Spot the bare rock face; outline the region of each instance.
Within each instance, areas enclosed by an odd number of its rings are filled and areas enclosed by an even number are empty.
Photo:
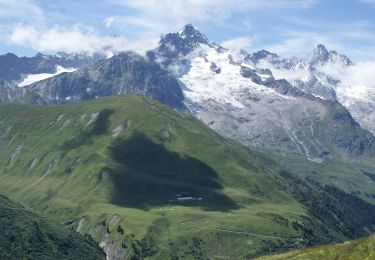
[[[210,70],[216,73],[217,74],[219,74],[221,72],[221,68],[217,66],[217,64],[213,62],[211,62]]]
[[[166,71],[160,65],[132,52],[125,52],[102,61],[93,66],[82,69],[72,73],[65,73],[33,84],[27,88],[36,95],[35,103],[68,103],[97,98],[99,97],[119,95],[134,92],[157,100],[171,107],[179,109],[184,109],[183,101],[183,94],[177,79]]]
[[[19,88],[15,85],[9,82],[0,79],[0,103],[4,104],[5,103],[10,103],[19,102],[23,100],[27,93],[27,91],[23,89]]]
[[[4,55],[0,55],[0,78],[9,81],[17,81],[22,79],[23,75],[31,74],[50,73],[56,73],[56,66],[61,66],[67,68],[80,68],[92,65],[100,60],[104,59],[106,57],[99,53],[91,55],[83,53],[77,54],[69,54],[61,52],[54,55],[44,55],[40,53],[33,57],[19,57],[14,54],[10,53]]]

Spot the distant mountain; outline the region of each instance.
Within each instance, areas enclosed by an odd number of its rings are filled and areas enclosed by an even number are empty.
[[[4,196],[0,195],[0,259],[28,259],[32,260],[45,259],[63,259],[67,260],[82,259],[91,260],[102,259],[106,259],[105,254],[93,240],[84,237],[62,225],[53,224],[45,218],[40,217],[35,214],[12,202]]]
[[[171,107],[184,110],[183,95],[180,84],[176,78],[165,70],[157,63],[149,60],[133,52],[125,52],[99,62],[94,65],[83,68],[75,72],[62,74],[33,84],[26,88],[34,94],[34,98],[33,103],[50,104],[68,103],[97,98],[98,97],[119,95],[134,92],[153,98]]]
[[[317,66],[321,66],[330,63],[334,63],[346,66],[350,66],[353,65],[352,61],[346,56],[338,53],[335,51],[328,51],[324,45],[319,44],[313,51],[304,58],[300,58],[294,57],[284,58],[274,53],[269,52],[265,50],[260,51],[250,54],[245,58],[252,62],[256,65],[263,61],[267,61],[273,65],[277,68],[285,68],[293,70],[303,68],[307,69],[311,71],[316,71]]]
[[[289,59],[280,58],[277,54],[269,52],[270,51],[265,50],[261,50],[253,53],[248,54],[245,58],[245,60],[254,64],[257,65],[262,61],[267,61],[271,63],[276,66],[289,69],[294,66],[297,61],[297,58],[293,58]]]
[[[89,55],[84,53],[78,54],[69,54],[61,52],[55,55],[45,55],[40,53],[33,57],[19,57],[14,54],[10,53],[0,56],[0,79],[11,81],[20,81],[26,76],[32,74],[43,74],[41,73],[54,74],[57,70],[57,65],[66,68],[79,68],[91,65],[106,57],[100,54]]]
[[[366,69],[366,67],[357,67],[358,65],[353,63],[347,56],[340,54],[335,51],[328,51],[325,46],[320,44],[316,48],[313,52],[303,58],[284,58],[272,53],[265,51],[255,52],[248,57],[253,63],[262,68],[270,68],[272,72],[279,77],[289,77],[288,80],[293,86],[305,92],[326,100],[336,100],[346,107],[357,122],[364,128],[375,134],[375,93],[371,85],[367,86],[359,83],[346,82],[352,77],[360,77],[355,74],[357,70]]]
[[[209,42],[206,37],[191,25],[187,25],[180,33],[168,34],[161,39],[159,47],[148,54],[161,62],[164,67],[176,75],[183,84],[186,105],[193,114],[213,129],[224,136],[232,138],[248,146],[255,147],[280,153],[295,153],[302,154],[313,160],[320,161],[325,158],[332,157],[341,157],[343,153],[368,158],[374,155],[375,138],[360,127],[340,103],[336,102],[334,98],[327,100],[314,96],[312,92],[282,78],[276,78],[271,70],[275,67],[291,70],[298,66],[305,66],[307,71],[313,70],[315,64],[323,64],[329,62],[343,62],[347,65],[351,64],[350,60],[334,52],[329,52],[321,45],[309,57],[308,61],[300,60],[296,58],[282,59],[277,55],[264,50],[250,55],[244,51],[238,52],[227,50],[215,43]],[[270,69],[261,66],[264,59],[274,66]]]
[[[276,54],[265,51],[256,52],[248,56],[247,59],[251,61],[256,65],[271,69],[277,74],[278,70],[288,70],[295,75],[291,74],[292,80],[288,79],[292,85],[305,92],[324,99],[332,100],[336,100],[337,98],[335,87],[338,81],[325,75],[319,68],[328,64],[336,64],[340,66],[349,66],[353,65],[349,58],[334,51],[329,52],[324,45],[319,44],[313,52],[309,54],[306,58],[302,59],[294,57],[290,58],[282,58]],[[296,76],[302,73],[300,71],[304,71],[300,77]]]

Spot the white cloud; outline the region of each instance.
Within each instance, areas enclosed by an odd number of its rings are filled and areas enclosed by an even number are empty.
[[[327,35],[323,33],[304,31],[285,31],[280,34],[280,38],[283,39],[280,43],[265,46],[265,49],[269,50],[276,53],[286,56],[302,56],[314,49],[318,44],[323,44],[327,46],[331,49],[339,51],[343,50],[341,44],[336,41],[340,39],[331,38],[331,35]]]
[[[375,62],[361,62],[351,66],[347,66],[341,63],[329,63],[317,67],[317,71],[323,73],[321,76],[326,75],[332,78],[340,81],[337,91],[342,95],[359,99],[364,99],[368,98],[367,94],[371,93],[375,97]],[[256,65],[260,68],[270,68],[276,79],[281,79],[283,78],[291,82],[306,79],[311,74],[307,69],[303,68],[291,70],[276,67],[266,60],[262,60]]]
[[[168,28],[167,27],[159,21],[155,21],[148,19],[144,19],[140,17],[136,17],[118,16],[110,16],[112,17],[107,17],[104,21],[104,25],[108,28],[115,25],[119,25],[127,27],[129,25],[141,26],[147,29],[151,29],[151,31],[164,31]]]
[[[346,89],[350,90],[349,96],[353,96],[358,95],[362,98],[370,98],[366,95],[370,92],[372,93],[375,89],[375,73],[374,75],[375,67],[375,62],[367,62],[365,63],[360,63],[351,68],[349,68],[347,72],[343,75],[341,79],[342,81],[342,85],[346,86]]]
[[[142,52],[154,47],[159,39],[148,37],[135,41],[131,41],[123,37],[115,36],[103,36],[98,34],[94,29],[77,24],[71,27],[63,27],[56,25],[48,29],[43,30],[34,28],[33,26],[23,25],[22,24],[14,27],[12,31],[8,36],[8,41],[13,44],[30,47],[35,50],[41,52],[52,52],[61,51],[77,53],[78,52],[86,52],[93,53],[99,51],[106,50],[114,52],[118,52],[128,50],[132,50]]]
[[[319,71],[323,72],[341,81],[340,85],[353,88],[362,88],[362,90],[364,86],[371,88],[375,88],[375,62],[363,62],[356,65],[347,67],[340,64],[329,63],[326,65],[319,68]]]
[[[308,8],[315,4],[317,0],[286,0],[270,1],[248,0],[234,0],[230,1],[224,0],[111,0],[111,2],[131,8],[135,10],[136,14],[132,17],[138,20],[142,20],[146,23],[157,23],[160,28],[169,30],[178,28],[187,23],[208,22],[222,22],[233,16],[234,14],[243,13],[247,13],[251,11],[258,11],[261,9],[267,9],[267,11],[272,11],[281,9],[302,8]]]
[[[336,93],[339,101],[345,106],[346,106],[353,116],[361,125],[363,127],[375,133],[374,123],[375,123],[374,119],[375,97],[375,62],[362,62],[353,66],[345,67],[339,64],[328,64],[318,69],[332,77],[341,81],[336,89]]]
[[[13,18],[15,17],[20,18],[26,20],[42,20],[44,17],[43,12],[36,3],[32,0],[0,0],[0,18]]]
[[[104,20],[104,24],[107,28],[111,27],[116,18],[117,17],[112,17],[114,16],[110,17],[109,17]]]
[[[245,36],[246,37],[240,37],[232,39],[227,40],[221,43],[221,45],[225,48],[234,50],[243,49],[248,49],[252,44],[254,40],[254,38]]]
[[[315,21],[317,20],[287,18],[287,22],[294,26],[289,28],[304,28],[302,29],[285,29],[285,26],[274,26],[274,34],[278,36],[279,42],[262,46],[262,47],[272,51],[286,55],[296,55],[301,56],[312,50],[317,44],[321,43],[332,49],[344,54],[357,61],[366,61],[375,59],[375,49],[374,45],[375,37],[374,33],[375,25],[372,21],[366,20],[350,20],[340,23],[336,23],[325,20]]]
[[[307,50],[311,50],[310,42],[307,47],[305,44],[309,42],[307,38],[301,37],[289,37],[291,38],[284,39],[282,42],[275,44],[267,46],[266,47],[265,49],[270,50],[270,51],[284,55],[300,55],[306,53]],[[315,45],[313,42],[311,45]]]
[[[34,28],[30,26],[25,26],[19,25],[15,27],[13,31],[9,37],[9,41],[12,43],[14,43],[20,45],[25,45],[29,42],[35,42],[36,40],[37,32]]]
[[[359,0],[360,2],[370,4],[375,5],[375,0]]]
[[[115,3],[122,4],[146,12],[152,13],[158,15],[178,17],[185,18],[189,20],[202,20],[228,18],[233,12],[244,12],[265,8],[283,9],[296,8],[308,8],[317,2],[314,0],[286,0],[270,1],[248,0],[234,0],[230,1],[224,0],[114,0]]]

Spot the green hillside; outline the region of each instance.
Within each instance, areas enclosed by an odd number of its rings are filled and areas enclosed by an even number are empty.
[[[365,235],[375,230],[375,207],[370,199],[355,197],[352,191],[361,188],[345,181],[345,188],[328,182],[318,182],[299,170],[307,161],[295,159],[299,166],[288,168],[264,155],[221,137],[190,115],[176,112],[156,102],[134,95],[128,95],[63,106],[0,105],[0,189],[12,199],[83,233],[90,234],[104,249],[110,257],[131,256],[135,259],[149,258],[166,259],[247,258],[265,253],[318,244],[336,242]],[[314,164],[316,174],[328,173],[339,176],[339,172],[344,166],[328,168],[324,165]],[[354,169],[353,174],[360,184],[370,181],[370,177]]]
[[[48,220],[39,217],[35,214],[26,210],[20,206],[12,202],[6,198],[0,195],[0,259],[14,260],[25,259],[31,260],[44,259],[85,259],[89,260],[100,259],[105,259],[105,255],[95,242],[87,238],[83,238],[79,234],[60,225],[51,224]]]
[[[297,259],[306,260],[337,259],[356,260],[368,260],[375,259],[375,237],[373,234],[372,236],[356,240],[346,242],[339,244],[322,246],[310,248],[278,255],[261,257],[259,260],[273,260],[292,259],[299,260]]]

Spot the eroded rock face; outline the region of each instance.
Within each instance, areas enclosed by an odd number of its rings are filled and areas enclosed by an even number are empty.
[[[178,81],[173,75],[171,75],[158,64],[132,52],[125,52],[102,61],[93,66],[82,69],[72,73],[65,73],[43,81],[33,84],[28,88],[37,96],[36,103],[68,103],[108,96],[119,95],[134,92],[157,100],[171,107],[179,109],[183,109],[183,94]]]
[[[56,67],[61,66],[67,68],[79,68],[92,65],[100,60],[105,59],[105,56],[101,54],[97,54],[91,55],[83,53],[79,54],[69,54],[61,52],[54,55],[44,55],[40,53],[33,57],[19,57],[12,53],[8,53],[4,55],[0,55],[0,78],[9,81],[17,81],[21,80],[24,75],[33,74],[49,73],[51,74],[56,72]]]
[[[1,104],[8,103],[15,103],[23,101],[24,99],[27,95],[27,91],[23,89],[17,87],[16,85],[6,81],[0,79],[0,102]]]

